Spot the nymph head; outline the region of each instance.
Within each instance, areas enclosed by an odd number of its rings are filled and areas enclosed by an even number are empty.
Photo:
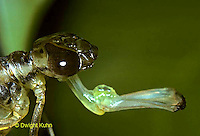
[[[56,33],[51,35],[43,37],[39,39],[34,42],[32,54],[33,60],[33,64],[44,74],[48,76],[57,78],[61,80],[73,75],[82,70],[92,67],[98,55],[98,48],[82,38],[81,38],[74,34],[64,33]]]

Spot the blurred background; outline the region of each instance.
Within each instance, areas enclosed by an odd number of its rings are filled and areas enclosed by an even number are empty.
[[[75,33],[81,37],[85,38],[91,43],[98,46],[99,50],[99,56],[93,68],[78,74],[87,88],[91,89],[100,84],[106,84],[113,87],[120,94],[125,94],[135,91],[153,88],[168,87],[176,88],[180,92],[186,97],[187,105],[185,110],[173,113],[164,110],[154,109],[149,109],[131,110],[109,113],[102,116],[97,116],[86,109],[77,99],[66,84],[50,78],[47,81],[47,86],[45,111],[50,121],[53,125],[56,136],[72,136],[76,135],[87,136],[119,136],[123,135],[130,136],[134,135],[139,136],[177,136],[200,135],[200,112],[199,103],[200,88],[199,84],[200,78],[200,65],[199,61],[200,55],[200,1],[172,0],[165,1],[111,0],[69,0],[61,1],[33,0],[32,2],[24,0],[12,1],[0,0],[0,28],[1,56],[6,55],[15,50],[24,50],[29,51],[32,47],[33,41],[40,37],[57,32],[63,31]],[[28,135],[28,129],[13,128],[8,136],[17,135]],[[30,112],[22,122],[29,123],[35,102],[35,99],[32,92],[30,92],[31,101]],[[46,135],[45,132],[40,131],[40,135]]]

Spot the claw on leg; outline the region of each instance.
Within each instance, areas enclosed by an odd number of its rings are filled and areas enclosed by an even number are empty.
[[[78,76],[74,74],[74,76],[69,77],[68,83],[70,87],[78,99],[82,102],[84,106],[94,113],[99,115],[103,115],[106,112],[110,112],[129,109],[148,108],[155,108],[164,109],[173,112],[184,109],[186,105],[186,103],[185,98],[174,89],[170,88],[164,88],[152,89],[141,91],[136,92],[119,96],[112,87],[110,87],[106,85],[99,85],[92,90],[88,90],[82,83]]]

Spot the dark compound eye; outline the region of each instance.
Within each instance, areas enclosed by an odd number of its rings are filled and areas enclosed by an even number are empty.
[[[49,69],[53,72],[58,75],[63,75],[70,76],[76,74],[79,70],[80,60],[76,52],[72,51],[62,48],[55,46],[51,44],[46,44],[45,47],[47,51],[48,55],[48,69]]]

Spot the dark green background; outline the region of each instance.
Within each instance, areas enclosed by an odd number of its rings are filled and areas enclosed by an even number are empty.
[[[102,116],[95,115],[84,108],[68,87],[66,83],[60,83],[52,78],[47,81],[47,87],[45,111],[54,127],[56,135],[61,136],[103,136],[119,136],[123,135],[128,136],[189,136],[187,135],[195,136],[200,135],[200,105],[199,107],[200,93],[200,64],[199,60],[200,54],[200,1],[186,1],[180,0],[174,1],[170,0],[166,1],[161,1],[117,0],[72,0],[63,2],[57,0],[49,10],[44,19],[37,37],[61,31],[73,32],[86,39],[99,47],[99,56],[93,68],[79,74],[83,82],[88,88],[92,89],[99,84],[106,84],[114,87],[119,94],[129,93],[134,91],[152,88],[167,87],[174,87],[186,97],[187,105],[185,110],[174,113],[157,109],[150,109],[132,110],[108,113]],[[9,135],[27,135],[28,129],[13,129]],[[29,123],[33,106],[31,106],[29,115],[22,121]]]

